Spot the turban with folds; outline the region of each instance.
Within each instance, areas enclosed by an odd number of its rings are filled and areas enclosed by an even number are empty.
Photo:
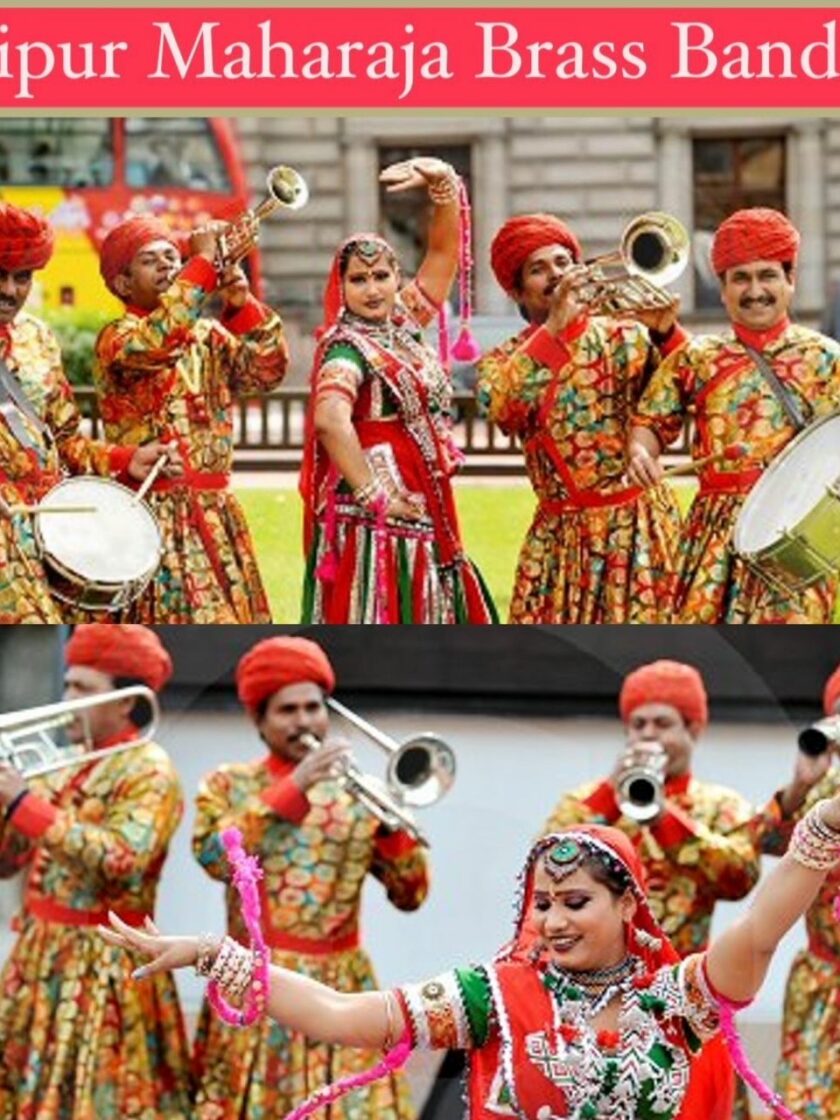
[[[835,714],[835,708],[840,697],[840,665],[829,678],[826,683],[823,696],[824,710],[827,716]]]
[[[29,211],[5,202],[0,202],[0,268],[10,272],[36,270],[45,267],[53,252],[55,236],[52,226],[47,220]]]
[[[327,656],[320,646],[309,639],[297,637],[275,637],[261,641],[244,654],[237,667],[236,678],[238,697],[248,710],[254,713],[265,699],[287,686],[307,682],[315,683],[328,693],[335,687],[335,675]]]
[[[760,260],[795,263],[800,241],[800,234],[787,217],[777,210],[766,208],[750,208],[737,211],[725,220],[716,231],[712,245],[711,256],[714,272],[720,275],[730,268]]]
[[[128,269],[134,257],[142,247],[154,241],[165,240],[182,252],[182,240],[160,220],[152,217],[138,216],[125,220],[111,230],[103,242],[100,251],[100,272],[108,289],[119,297],[113,286],[114,280]]]
[[[622,720],[627,721],[636,708],[649,703],[660,703],[669,705],[677,709],[687,723],[698,723],[704,727],[708,720],[707,695],[701,675],[693,666],[670,660],[660,660],[640,667],[626,676],[619,697],[619,707]]]
[[[518,283],[520,270],[529,256],[536,251],[554,244],[565,245],[577,263],[582,257],[582,250],[579,242],[567,225],[552,215],[539,213],[514,217],[505,222],[495,236],[491,245],[491,266],[499,284],[508,294],[512,294]]]
[[[112,624],[94,623],[77,625],[65,649],[65,662],[71,666],[77,665],[92,668],[113,677],[126,677],[140,680],[157,693],[172,676],[173,667],[171,659],[156,633],[146,626],[134,624]]]

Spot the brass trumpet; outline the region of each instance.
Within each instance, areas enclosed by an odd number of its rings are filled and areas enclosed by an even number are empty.
[[[351,761],[337,777],[338,783],[368,811],[392,831],[404,830],[423,846],[428,847],[428,841],[414,820],[409,807],[425,807],[438,801],[454,783],[456,765],[454,751],[441,739],[432,733],[423,733],[399,743],[335,699],[328,697],[326,701],[329,708],[363,733],[390,755],[385,780],[364,773]],[[316,750],[322,745],[315,735],[303,734],[299,740],[310,750]]]
[[[629,819],[641,824],[649,822],[659,816],[663,810],[665,799],[664,793],[667,764],[667,756],[663,749],[660,753],[650,753],[646,759],[628,767],[620,775],[616,784],[616,795],[621,813]]]
[[[690,243],[688,232],[679,220],[665,212],[651,211],[637,216],[624,229],[618,250],[585,262],[588,274],[577,290],[578,297],[593,313],[612,314],[670,307],[672,296],[661,287],[671,283],[681,275],[689,261]]]
[[[144,745],[153,738],[159,715],[159,707],[155,693],[144,686],[138,685],[72,700],[64,701],[0,715],[0,763],[11,765],[26,779],[85,763]],[[60,734],[81,716],[83,724],[86,713],[98,706],[131,698],[144,700],[149,706],[150,718],[133,741],[109,748],[106,752],[92,749],[92,742],[86,729],[83,743],[61,741]]]
[[[231,267],[247,255],[257,244],[259,236],[258,224],[279,209],[296,210],[306,205],[309,197],[309,190],[305,180],[295,169],[284,165],[277,165],[268,172],[266,182],[268,196],[254,208],[246,211],[236,220],[228,224],[219,236],[216,261],[219,270]]]
[[[800,732],[798,738],[799,749],[805,754],[814,757],[824,753],[833,745],[840,744],[840,715],[833,715],[818,721]]]

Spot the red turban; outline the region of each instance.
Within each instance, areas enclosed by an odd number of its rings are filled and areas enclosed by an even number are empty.
[[[335,686],[334,671],[323,649],[310,639],[296,637],[274,637],[259,642],[240,659],[236,672],[236,681],[239,699],[253,714],[263,701],[288,685],[311,682],[318,685],[328,694]]]
[[[649,703],[660,703],[669,705],[677,709],[687,723],[698,723],[704,727],[708,720],[707,695],[701,675],[694,667],[683,663],[667,660],[661,660],[642,666],[625,677],[619,697],[619,708],[622,719],[626,722],[636,708]]]
[[[29,211],[5,202],[0,202],[0,268],[10,272],[41,269],[47,264],[53,252],[55,236],[52,226],[47,220]]]
[[[800,241],[799,232],[782,212],[768,208],[751,208],[736,211],[718,227],[713,240],[711,255],[714,272],[720,275],[730,268],[760,260],[795,263]]]
[[[138,679],[157,692],[162,688],[172,675],[173,668],[172,661],[157,635],[152,629],[142,625],[93,623],[76,626],[65,650],[65,662],[71,666],[77,665],[92,668],[113,677],[125,677]]]
[[[823,697],[824,711],[827,716],[835,715],[835,708],[840,697],[840,666],[839,666],[828,679],[825,686]]]
[[[582,259],[582,249],[575,235],[560,219],[548,214],[529,214],[511,218],[499,229],[491,245],[491,266],[499,284],[508,294],[512,294],[519,278],[519,273],[527,258],[535,251],[556,244],[566,246],[576,263]]]
[[[145,216],[138,216],[127,219],[116,226],[108,233],[100,248],[100,272],[108,289],[119,297],[113,286],[114,280],[128,269],[134,257],[143,246],[155,241],[164,240],[176,247],[181,252],[182,244],[177,235],[158,219]]]

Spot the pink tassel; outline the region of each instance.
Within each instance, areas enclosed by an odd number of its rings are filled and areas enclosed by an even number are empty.
[[[752,1067],[746,1054],[735,1023],[735,1015],[736,1005],[718,995],[721,1030],[734,1067],[741,1077],[755,1092],[761,1101],[771,1109],[773,1113],[783,1120],[799,1120],[796,1114],[787,1108],[779,1095],[771,1090]]]
[[[840,923],[840,892],[835,897],[833,904],[833,915],[836,920]]]
[[[269,958],[261,927],[261,912],[258,885],[263,873],[256,857],[248,856],[243,848],[241,832],[234,827],[224,831],[221,837],[232,871],[233,883],[240,897],[244,920],[249,933],[250,945],[255,957],[254,973],[242,1008],[238,1009],[228,1003],[216,982],[212,980],[208,985],[207,994],[212,1007],[223,1021],[237,1027],[249,1026],[264,1015],[269,979]]]
[[[286,1115],[285,1120],[304,1120],[314,1112],[334,1102],[354,1089],[362,1087],[396,1071],[404,1065],[411,1052],[410,1036],[407,1031],[396,1046],[386,1053],[380,1062],[369,1070],[343,1078],[334,1084],[325,1086],[317,1091],[300,1105]]]
[[[452,348],[452,356],[459,361],[468,362],[476,361],[481,356],[481,349],[479,344],[467,325],[463,323],[457,339]]]
[[[461,328],[458,338],[452,349],[452,354],[458,361],[474,361],[481,355],[481,349],[470,328],[470,323],[472,314],[471,299],[473,261],[472,250],[471,212],[468,194],[463,181],[459,179],[458,185],[460,218],[459,229],[459,297]]]
[[[386,512],[388,500],[385,494],[381,494],[374,502],[373,509],[375,517],[374,538],[375,562],[374,617],[376,624],[386,624],[390,623],[388,604],[388,537],[386,519]]]

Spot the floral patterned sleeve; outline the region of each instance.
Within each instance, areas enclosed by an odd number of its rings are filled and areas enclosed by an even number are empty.
[[[664,1017],[682,1020],[688,1029],[687,1038],[690,1050],[699,1049],[699,1044],[715,1036],[720,1028],[718,1003],[707,977],[705,967],[706,953],[689,954],[680,964],[666,966],[657,972],[648,991],[648,996],[655,1014],[658,1010]]]
[[[415,910],[422,904],[428,893],[429,884],[427,859],[423,848],[404,831],[390,833],[382,831],[375,839],[371,873],[383,883],[389,899],[396,908],[405,911]]]
[[[484,1046],[495,1028],[491,988],[485,969],[478,967],[452,970],[418,984],[406,985],[396,992],[410,1026],[413,1047],[420,1049],[470,1049]]]
[[[0,827],[0,879],[9,878],[18,873],[32,857],[35,847],[33,840],[25,836],[14,827],[10,821],[6,820]]]
[[[677,349],[662,361],[653,373],[639,402],[633,420],[634,425],[651,429],[656,435],[663,448],[674,442],[681,434],[688,405],[687,387],[691,379],[691,343]]]
[[[251,296],[243,307],[223,316],[220,323],[213,324],[213,344],[222,350],[220,369],[226,372],[229,386],[236,392],[265,392],[279,385],[288,369],[289,353],[281,319],[277,314]]]
[[[550,338],[547,332],[541,330],[532,335],[528,332],[509,340],[484,356],[478,365],[477,397],[480,411],[507,433],[522,433],[532,425],[540,405],[544,391],[553,379],[563,360],[562,355],[557,355],[554,361],[545,361],[546,355],[532,352],[529,343],[540,335]]]
[[[57,864],[80,865],[105,881],[121,882],[135,880],[161,859],[180,818],[183,806],[179,782],[168,756],[157,746],[138,747],[131,766],[122,770],[107,801],[94,814],[92,805],[84,804],[78,809],[57,807],[33,794],[27,796],[13,815],[13,824],[27,835],[35,838]]]

